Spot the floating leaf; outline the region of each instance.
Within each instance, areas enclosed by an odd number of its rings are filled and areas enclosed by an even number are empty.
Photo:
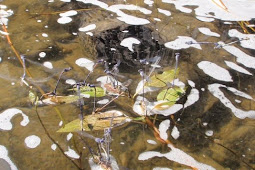
[[[84,131],[101,130],[105,130],[103,129],[108,128],[111,126],[113,127],[122,125],[123,124],[132,120],[121,112],[116,110],[110,110],[112,111],[108,111],[96,114],[88,115],[84,117],[83,124],[83,129]],[[71,132],[82,131],[81,122],[80,118],[75,120],[67,124],[63,127],[56,132]]]
[[[175,69],[171,69],[173,70],[168,70],[163,72],[162,74],[154,75],[151,77],[150,76],[149,82],[146,83],[145,86],[156,87],[165,87],[167,83],[168,82],[172,82],[177,75],[178,75],[179,71],[179,70],[178,68],[175,72]]]
[[[33,91],[30,90],[29,93],[29,100],[30,100],[32,104],[34,104],[36,100],[36,96]]]
[[[105,96],[105,92],[103,88],[99,87],[91,87],[87,86],[84,86],[80,87],[81,96],[82,95],[89,95],[91,97],[103,97]],[[74,90],[77,91],[77,89]]]
[[[79,98],[78,96],[71,95],[69,96],[51,96],[46,98],[42,100],[42,104],[53,105],[59,104],[70,103],[76,102]]]
[[[172,105],[176,103],[176,102],[185,91],[185,90],[179,87],[173,87],[175,88],[165,89],[158,94],[157,99],[158,101],[162,100],[166,100],[167,102],[166,101],[165,105]]]

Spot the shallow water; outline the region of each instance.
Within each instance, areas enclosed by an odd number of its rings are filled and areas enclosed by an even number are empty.
[[[248,10],[244,18],[238,13],[233,14],[232,4],[224,1],[228,7],[229,13],[224,15],[225,19],[220,17],[224,10],[208,0],[207,4],[201,3],[197,0],[189,4],[181,4],[185,1],[173,1],[169,0],[155,1],[146,0],[142,1],[86,1],[76,2],[21,0],[16,2],[12,1],[3,1],[0,5],[6,5],[8,9],[13,10],[13,15],[9,16],[8,30],[13,46],[18,52],[26,57],[26,66],[33,78],[26,75],[25,79],[36,93],[41,96],[38,86],[45,92],[51,92],[54,88],[59,75],[64,68],[72,67],[72,70],[64,74],[58,87],[57,94],[64,95],[70,93],[67,89],[72,87],[64,81],[72,79],[78,82],[83,81],[89,72],[88,68],[80,67],[76,61],[81,58],[85,58],[95,62],[102,58],[109,63],[110,68],[120,60],[119,75],[126,77],[117,79],[122,82],[132,79],[129,89],[130,93],[134,96],[138,84],[142,79],[138,72],[142,67],[140,59],[150,59],[157,55],[161,56],[159,71],[174,69],[176,62],[175,57],[176,53],[180,53],[178,66],[179,70],[178,78],[187,88],[186,93],[175,105],[164,113],[159,110],[156,124],[157,128],[163,127],[162,135],[166,135],[168,140],[172,142],[175,148],[163,144],[153,135],[153,131],[146,124],[129,123],[113,129],[111,148],[111,154],[116,160],[120,169],[155,169],[159,168],[180,169],[189,169],[193,167],[199,169],[255,169],[254,153],[255,149],[254,125],[255,111],[254,77],[255,71],[255,34],[245,34],[235,20],[239,19],[248,20],[250,15]],[[23,68],[16,57],[7,41],[6,36],[1,33],[0,50],[0,98],[0,167],[15,169],[76,169],[72,162],[64,156],[58,148],[54,150],[53,143],[46,134],[36,114],[35,108],[29,100],[29,94],[30,88],[20,83],[23,72]],[[75,102],[70,104],[63,104],[55,106],[44,106],[38,107],[38,112],[47,131],[65,152],[70,148],[82,154],[81,159],[70,158],[77,162],[81,168],[90,169],[88,161],[90,157],[88,150],[76,134],[69,141],[67,137],[68,133],[59,133],[55,132],[61,127],[61,120],[56,110],[60,112],[66,123],[78,118],[79,108]],[[120,97],[108,106],[106,110],[119,110],[131,117],[139,116],[139,111],[132,109],[138,95],[134,100],[127,97]],[[97,78],[105,75],[105,65],[98,65],[87,81],[98,85]],[[64,20],[59,20],[60,14],[73,9],[79,13]],[[85,99],[86,114],[90,114],[93,109],[93,98]],[[249,39],[217,48],[214,43],[222,42],[226,44],[248,36]],[[31,135],[39,136],[40,141],[33,141],[29,146],[24,140]],[[156,100],[157,92],[149,92],[144,95],[151,102]],[[132,45],[123,42],[124,38],[136,38]],[[86,139],[90,146],[96,150],[96,144],[91,139]],[[163,120],[171,120],[170,127],[164,127]],[[189,44],[190,41],[194,42],[214,42],[211,44]],[[103,131],[91,132],[95,136],[102,137]],[[213,32],[218,34],[209,35],[205,28],[209,28]],[[107,99],[111,100],[113,96],[109,95],[96,100]],[[26,123],[21,123],[26,116],[30,120]],[[59,24],[72,18],[71,22],[64,24]],[[247,1],[247,9],[252,1]],[[146,66],[147,73],[150,67]],[[8,115],[10,120],[8,125]]]

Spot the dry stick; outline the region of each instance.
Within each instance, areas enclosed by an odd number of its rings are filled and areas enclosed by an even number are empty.
[[[55,141],[50,135],[43,123],[39,114],[37,110],[37,103],[35,106],[35,110],[38,118],[46,134],[51,141],[57,145],[57,146],[60,150],[63,155],[74,164],[77,168],[81,170],[81,169],[77,163],[71,159],[65,154],[63,149],[61,148],[59,144],[55,142]]]
[[[123,92],[122,92],[114,98],[103,106],[104,107],[98,108],[95,110],[95,113],[101,111],[102,110],[111,103],[115,100],[120,96],[125,93]]]

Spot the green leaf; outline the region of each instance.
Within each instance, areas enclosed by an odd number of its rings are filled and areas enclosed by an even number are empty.
[[[83,130],[86,131],[99,130],[103,130],[106,128],[119,126],[125,123],[130,121],[131,119],[125,115],[121,112],[116,110],[110,110],[112,111],[107,111],[102,113],[94,114],[85,116],[83,122]],[[71,132],[82,131],[81,122],[80,118],[75,120],[67,124],[63,127],[56,132]]]
[[[82,86],[80,89],[81,94],[86,95],[90,95],[90,97],[104,97],[106,95],[104,89],[100,87],[94,87],[96,88],[87,86]],[[77,89],[74,90],[77,91]]]
[[[30,100],[32,104],[34,104],[36,100],[36,96],[34,92],[30,90],[29,93],[29,100]]]
[[[154,75],[151,77],[150,76],[149,82],[146,83],[145,86],[156,87],[165,87],[167,82],[173,82],[171,81],[175,79],[174,78],[178,75],[179,71],[179,70],[178,68],[175,72],[175,69],[171,69],[173,70],[168,70],[163,72],[162,74]]]
[[[166,105],[172,105],[176,103],[176,102],[185,91],[185,90],[179,87],[173,87],[175,88],[165,89],[159,93],[157,97],[157,101],[164,100],[168,101],[167,102]]]

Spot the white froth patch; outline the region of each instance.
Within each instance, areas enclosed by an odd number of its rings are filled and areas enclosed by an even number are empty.
[[[66,24],[71,22],[72,20],[72,18],[68,17],[61,17],[56,21],[60,24]]]
[[[108,103],[109,101],[109,99],[104,99],[102,100],[101,100],[96,103],[101,104],[103,104],[101,105]]]
[[[236,104],[237,103],[241,103],[241,101],[237,99],[235,99]]]
[[[68,146],[68,151],[63,152],[69,157],[75,159],[79,159],[80,157],[75,151]]]
[[[10,108],[12,109],[8,109],[4,111],[0,114],[0,129],[3,130],[10,130],[12,129],[12,125],[11,120],[16,114],[21,114],[23,118],[23,119],[20,123],[21,126],[25,126],[29,123],[29,119],[28,116],[26,116],[21,110],[14,108]]]
[[[60,121],[59,124],[59,126],[62,126],[63,125],[63,121]]]
[[[167,140],[168,136],[167,132],[166,132],[170,126],[170,120],[165,120],[161,122],[159,126],[160,137],[165,140]]]
[[[66,2],[71,2],[71,0],[61,0],[59,1]]]
[[[235,63],[228,61],[224,61],[228,67],[232,68],[232,69],[237,71],[241,73],[243,73],[249,75],[254,75],[242,67],[238,65]]]
[[[201,61],[201,62],[197,64],[200,69],[204,71],[203,72],[211,77],[212,77],[217,80],[228,82],[232,82],[233,81],[231,76],[227,70],[221,67],[214,63],[207,61]]]
[[[138,44],[136,45],[140,44],[140,41],[137,39],[132,37],[128,37],[128,38],[123,39],[120,44],[122,46],[127,47],[130,51],[134,52],[133,48],[133,44]]]
[[[150,159],[154,157],[164,157],[172,161],[198,169],[209,170],[215,170],[214,168],[208,165],[198,162],[192,157],[183,151],[169,144],[168,147],[171,148],[171,151],[167,153],[162,153],[155,151],[150,151],[144,152],[139,155],[138,160],[142,160],[141,161]]]
[[[42,33],[42,37],[43,37],[47,38],[48,36],[48,34],[44,33]]]
[[[174,139],[178,139],[180,135],[180,133],[177,127],[175,125],[172,130],[171,135]]]
[[[157,167],[153,168],[153,170],[172,170],[172,169],[164,167]]]
[[[236,47],[232,46],[223,46],[223,50],[224,49],[228,52],[234,56],[236,56],[236,60],[239,64],[240,63],[249,68],[251,68],[255,69],[255,57],[253,57],[245,53]],[[220,43],[222,43],[221,41]]]
[[[91,32],[86,32],[87,35],[92,36],[93,36],[93,33]]]
[[[193,81],[189,80],[188,79],[188,84],[193,88],[195,88],[195,83]]]
[[[0,9],[0,13],[1,19],[0,25],[4,25],[3,24],[7,26],[8,24],[8,17],[12,15],[13,15],[13,11],[11,10],[7,10],[6,11],[7,7],[8,6],[2,5]]]
[[[255,3],[253,1],[247,0],[243,0],[239,1],[233,0],[224,1],[224,3],[227,8],[227,9],[221,4],[219,0],[215,1],[194,0],[190,1],[184,0],[162,0],[162,2],[174,4],[176,8],[177,9],[185,13],[191,13],[192,9],[188,8],[188,6],[197,6],[194,10],[196,15],[197,15],[197,19],[199,19],[205,21],[209,21],[209,22],[214,20],[214,18],[222,20],[233,21],[246,21],[250,20],[254,17],[255,13],[254,11],[255,7]]]
[[[84,32],[90,31],[95,29],[96,27],[96,25],[95,24],[91,24],[89,25],[88,25],[84,27],[79,28],[79,31]]]
[[[62,17],[67,17],[74,16],[78,14],[78,12],[74,10],[72,10],[62,13],[58,14]]]
[[[199,31],[204,34],[210,36],[220,37],[221,36],[217,33],[213,32],[208,28],[204,27],[201,27],[197,29],[199,30]]]
[[[254,110],[244,111],[235,107],[231,102],[224,94],[220,89],[221,88],[227,88],[227,90],[231,90],[235,95],[241,96],[247,98],[245,97],[249,97],[249,95],[244,93],[244,92],[239,91],[236,89],[232,87],[231,88],[224,85],[215,83],[216,84],[212,84],[208,85],[208,89],[212,94],[213,95],[221,101],[222,103],[223,104],[230,109],[231,109],[232,113],[238,118],[242,119],[249,118],[255,119],[255,112]],[[234,91],[236,92],[233,92]]]
[[[193,88],[192,88],[189,95],[188,94],[187,100],[184,105],[184,109],[185,108],[192,105],[198,101],[199,99],[199,91],[197,89]]]
[[[84,67],[90,71],[93,71],[94,63],[94,62],[88,59],[84,58],[80,58],[75,61],[75,62],[78,66],[83,67]]]
[[[157,143],[156,141],[152,140],[147,140],[147,143],[154,145],[158,144]]]
[[[206,136],[213,136],[213,131],[212,130],[208,130],[205,132]]]
[[[9,33],[5,32],[0,30],[0,34],[5,35],[9,35]]]
[[[11,169],[12,170],[18,170],[16,166],[11,160],[8,155],[8,151],[5,146],[1,145],[0,146],[0,158],[6,161],[9,165]]]
[[[24,143],[25,141],[25,143],[28,148],[33,148],[31,149],[38,147],[36,146],[40,146],[39,145],[41,141],[41,140],[38,136],[34,135],[33,135],[26,137]]]
[[[239,40],[244,39],[246,39],[241,41],[240,42],[241,46],[245,48],[253,49],[254,51],[255,47],[255,35],[253,34],[244,34],[240,32],[235,29],[231,29],[230,31],[229,29],[228,35],[231,37],[237,37]],[[254,15],[255,17],[255,14]]]
[[[165,46],[166,47],[172,49],[178,50],[182,49],[186,49],[192,47],[196,48],[201,50],[202,49],[200,45],[198,44],[187,44],[190,42],[197,43],[193,38],[185,36],[177,36],[179,37],[175,40],[170,42],[168,42],[164,44]]]
[[[120,4],[108,6],[109,5],[105,3],[97,0],[76,0],[82,2],[86,4],[92,4],[100,7],[104,9],[114,13],[119,16],[117,18],[117,19],[126,23],[126,24],[135,25],[142,25],[149,24],[150,22],[149,20],[142,18],[137,17],[127,14],[122,11],[122,9],[125,10],[136,10],[141,12],[144,14],[150,14],[153,12],[149,10],[145,8],[144,8],[134,5],[130,4],[128,5]]]
[[[158,12],[163,14],[167,16],[171,16],[171,12],[170,11],[158,8]]]
[[[162,20],[158,18],[154,18],[155,21],[160,21]]]
[[[66,138],[68,142],[73,136],[73,134],[72,133],[68,133],[67,138]]]
[[[40,58],[44,58],[46,55],[46,53],[44,52],[40,52],[39,55]]]
[[[64,82],[67,84],[72,85],[76,84],[76,81],[73,79],[68,79]]]
[[[51,147],[52,150],[55,151],[57,147],[57,145],[56,144],[52,144]]]
[[[53,66],[51,62],[47,61],[48,62],[44,62],[43,65],[44,66],[47,68],[52,69],[53,69]]]
[[[144,0],[144,3],[150,6],[152,6],[154,2],[155,1],[149,0]]]

